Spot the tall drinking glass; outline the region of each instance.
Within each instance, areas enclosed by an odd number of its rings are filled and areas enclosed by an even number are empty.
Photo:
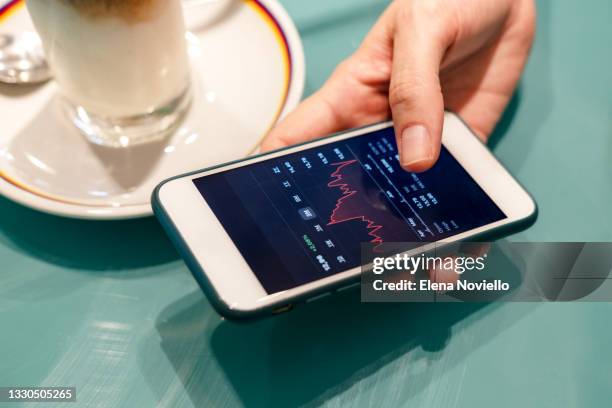
[[[125,147],[159,138],[175,127],[185,113],[190,101],[190,79],[185,37],[185,27],[180,0],[26,0],[27,7],[44,46],[46,56],[64,100],[63,105],[70,121],[92,142],[106,146]]]

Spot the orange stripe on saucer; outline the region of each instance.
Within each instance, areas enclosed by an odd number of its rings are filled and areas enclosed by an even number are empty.
[[[0,23],[6,20],[17,11],[22,8],[25,4],[25,0],[12,0],[0,8]]]
[[[273,119],[267,129],[253,148],[249,150],[248,155],[255,152],[263,139],[269,132],[277,122],[284,108],[287,99],[292,78],[292,62],[290,46],[283,30],[280,24],[269,10],[261,3],[257,0],[243,0],[243,2],[258,14],[271,29],[280,48],[283,57],[284,73],[284,88],[281,100]]]

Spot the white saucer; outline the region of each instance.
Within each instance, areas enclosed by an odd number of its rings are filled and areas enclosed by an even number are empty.
[[[256,149],[261,139],[276,121],[296,106],[302,95],[305,75],[303,49],[295,26],[281,5],[274,0],[190,0],[185,2],[194,85],[191,110],[180,129],[170,138],[161,142],[120,149],[106,148],[91,144],[62,118],[58,108],[55,83],[51,82],[39,87],[20,87],[0,85],[0,194],[27,206],[46,212],[75,218],[106,219],[134,218],[151,215],[150,198],[153,188],[164,178],[246,156]],[[21,1],[11,2],[0,0],[0,7],[15,2],[0,19],[0,32],[31,29],[31,23]]]

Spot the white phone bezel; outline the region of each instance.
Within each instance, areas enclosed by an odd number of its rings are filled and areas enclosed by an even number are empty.
[[[229,309],[239,312],[253,312],[269,305],[286,301],[290,303],[293,298],[359,274],[360,267],[353,268],[307,284],[273,294],[268,295],[224,228],[193,183],[193,179],[262,161],[371,132],[390,126],[391,121],[370,126],[291,148],[168,181],[160,187],[158,195],[159,201],[208,279],[221,300]],[[454,114],[447,112],[444,120],[443,144],[471,176],[508,217],[502,220],[446,238],[443,242],[455,242],[527,218],[535,212],[536,208],[534,201],[482,143],[473,135],[468,127]],[[228,279],[228,272],[233,275]]]

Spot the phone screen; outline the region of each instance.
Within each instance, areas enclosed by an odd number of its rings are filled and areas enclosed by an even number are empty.
[[[361,262],[361,243],[368,242],[375,246],[387,242],[431,242],[507,218],[500,209],[443,146],[437,164],[427,172],[417,174],[406,172],[400,166],[393,128],[384,129],[195,179],[194,183],[268,294],[279,292],[359,266]]]

